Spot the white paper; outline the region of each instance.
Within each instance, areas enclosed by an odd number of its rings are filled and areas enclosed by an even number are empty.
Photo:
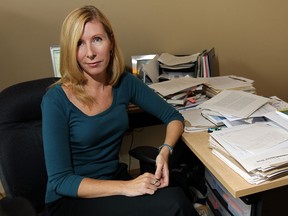
[[[211,127],[215,127],[215,125],[211,122],[207,120],[207,119],[203,117],[201,113],[203,111],[200,109],[191,109],[189,110],[184,110],[180,112],[183,115],[184,119],[190,123],[190,126],[195,127],[203,127],[207,129],[207,128]]]
[[[190,77],[182,77],[180,78],[179,78],[167,81],[156,83],[149,85],[149,87],[153,89],[157,92],[161,94],[163,96],[171,95],[184,90],[203,84],[203,80]]]
[[[278,127],[274,127],[268,124],[259,123],[257,124],[243,125],[237,126],[219,131],[218,130],[209,135],[214,138],[223,148],[249,172],[251,171],[280,163],[287,162],[288,160],[288,132]]]
[[[157,59],[158,59],[159,55],[157,53],[154,58],[150,60],[145,64],[143,65],[142,70],[151,80],[154,83],[158,82],[159,72],[159,63]]]
[[[287,130],[288,130],[288,120],[287,120],[276,113],[276,111],[272,111],[272,112],[265,113],[264,116],[272,121],[276,124]]]
[[[265,181],[265,178],[264,178],[260,176],[255,175],[251,175],[244,170],[243,170],[237,166],[231,161],[227,158],[217,151],[213,149],[212,152],[213,154],[221,160],[228,166],[232,169],[249,183],[252,184],[259,184]]]
[[[230,76],[218,76],[216,77],[212,77],[207,79],[208,82],[207,83],[208,86],[218,90],[231,89],[236,89],[249,86],[253,86],[252,85],[254,81],[242,77]]]
[[[230,130],[226,130],[218,132],[218,135],[224,140],[231,145],[236,145],[237,147],[254,155],[258,154],[262,151],[266,151],[284,141],[288,141],[288,134],[285,130],[264,124],[250,124],[242,127],[235,127]]]
[[[193,54],[194,55],[182,56],[175,56],[168,53],[162,53],[158,59],[158,61],[168,66],[173,66],[183,64],[189,63],[197,61],[197,56],[198,58],[199,53]]]
[[[264,97],[238,90],[224,90],[209,100],[199,105],[200,108],[213,110],[225,115],[225,114],[234,116],[242,118],[246,118],[248,117],[254,112],[269,101],[269,99]]]

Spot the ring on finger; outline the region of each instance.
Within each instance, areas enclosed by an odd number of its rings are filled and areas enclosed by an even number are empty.
[[[151,184],[154,185],[157,183],[158,183],[159,180],[155,179],[154,183]]]

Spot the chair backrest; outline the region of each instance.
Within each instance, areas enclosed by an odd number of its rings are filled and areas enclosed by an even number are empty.
[[[42,136],[42,128],[41,124],[42,120],[41,109],[41,104],[42,98],[46,91],[48,86],[55,82],[56,78],[46,78],[24,82],[9,87],[0,92],[0,178],[7,197],[13,198],[21,196],[29,200],[38,212],[44,206],[47,177],[44,159]]]

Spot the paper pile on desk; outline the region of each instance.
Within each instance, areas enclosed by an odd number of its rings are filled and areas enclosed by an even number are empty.
[[[217,95],[198,106],[203,112],[207,111],[207,114],[216,115],[218,114],[226,119],[222,121],[228,127],[218,131],[211,132],[209,139],[213,154],[219,158],[247,181],[252,184],[256,184],[288,174],[288,120],[277,113],[277,109],[287,109],[288,104],[283,102],[279,99],[275,98],[267,98],[241,91],[233,90],[223,90]],[[259,117],[263,121],[256,121]]]
[[[241,125],[230,128],[226,128],[220,131],[216,131],[210,134],[210,146],[213,150],[212,153],[222,160],[236,172],[240,175],[247,181],[252,184],[256,184],[288,174],[288,132],[280,127],[276,127],[267,123],[259,123],[257,124]]]
[[[193,54],[191,55],[177,56],[167,53],[162,53],[159,57],[158,59],[160,72],[159,80],[169,80],[175,78],[183,77],[186,76],[195,77],[195,69],[197,58],[199,54],[200,53]]]
[[[186,69],[190,68],[194,65],[197,60],[199,53],[193,54],[194,55],[180,56],[175,56],[168,53],[162,53],[158,59],[159,63],[160,61],[160,65],[162,68],[173,69]]]
[[[230,90],[225,90],[218,95],[197,106],[197,108],[202,108],[202,115],[208,119],[212,122],[217,126],[225,125],[227,127],[232,127],[238,125],[255,123],[256,122],[270,121],[274,124],[283,128],[288,131],[288,119],[283,117],[279,114],[279,110],[288,110],[288,104],[279,98],[274,96],[267,98],[259,96],[249,93],[240,91]]]
[[[232,75],[228,76],[219,76],[215,77],[207,78],[205,82],[205,91],[207,96],[212,97],[213,97],[219,93],[224,90],[240,90],[251,93],[255,94],[256,93],[256,89],[253,85],[254,81],[243,77],[235,76]]]
[[[190,109],[181,111],[180,112],[183,116],[185,120],[185,129],[184,127],[185,132],[193,132],[202,131],[206,131],[210,128],[216,126],[211,122],[207,120],[207,119],[203,117],[201,113],[203,111],[200,109]]]
[[[165,97],[166,96],[178,93],[185,90],[190,89],[193,87],[197,87],[199,85],[203,84],[204,80],[190,77],[182,77],[180,78],[174,79],[167,81],[156,83],[149,85],[149,87],[153,89],[161,95]]]
[[[214,96],[225,90],[244,90],[251,89],[256,90],[252,85],[253,81],[245,78],[232,76],[219,76],[221,77],[202,78],[184,77],[172,79],[171,80],[157,83],[154,83],[149,86],[157,92],[164,97],[170,96],[176,94],[182,93],[193,88],[201,86],[201,90],[203,94],[203,85],[207,87],[204,90],[208,96]],[[214,91],[213,95],[210,94],[208,89]],[[250,92],[255,93],[255,91],[247,91]]]
[[[215,111],[224,116],[232,116],[240,118],[246,118],[250,116],[250,115],[269,101],[269,98],[267,98],[253,94],[241,91],[235,90],[224,90],[218,94],[200,105],[199,104],[199,108]]]

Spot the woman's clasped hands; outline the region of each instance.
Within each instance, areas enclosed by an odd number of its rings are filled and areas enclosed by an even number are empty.
[[[125,194],[125,195],[130,196],[137,196],[147,194],[153,195],[159,188],[162,188],[168,186],[169,182],[169,172],[167,163],[162,156],[162,155],[159,154],[156,159],[156,169],[155,174],[149,173],[147,172],[136,177],[135,179],[128,181],[125,182],[126,186],[125,187],[127,190]]]

